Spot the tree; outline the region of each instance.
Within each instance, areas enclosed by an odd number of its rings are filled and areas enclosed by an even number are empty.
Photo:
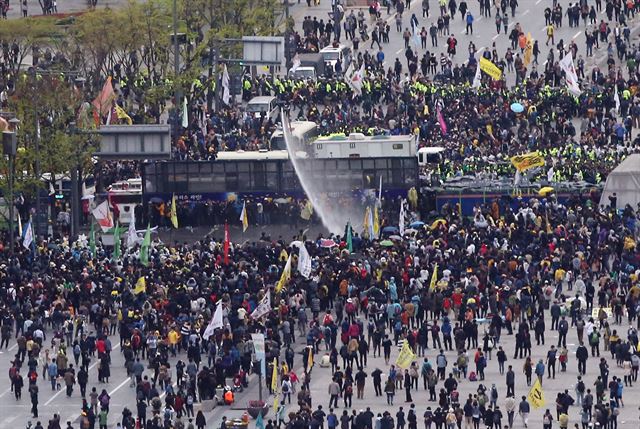
[[[14,19],[8,20],[4,20],[0,28],[0,41],[2,42],[5,55],[10,51],[12,53],[6,58],[9,67],[10,79],[15,78],[28,55],[33,54],[34,49],[42,45],[46,45],[50,44],[52,40],[64,34],[64,28],[55,24],[55,19],[47,17],[31,17],[18,20]]]

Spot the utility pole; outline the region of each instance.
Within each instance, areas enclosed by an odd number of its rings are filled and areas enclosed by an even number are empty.
[[[34,107],[35,129],[35,148],[36,152],[35,169],[35,174],[38,181],[41,181],[40,150],[40,132],[39,115],[37,97],[34,97]],[[47,234],[41,231],[41,219],[46,218],[41,211],[41,200],[40,195],[41,191],[39,187],[36,190],[36,205],[35,210],[36,210],[34,234],[37,238],[41,234]],[[51,178],[55,181],[55,177]]]

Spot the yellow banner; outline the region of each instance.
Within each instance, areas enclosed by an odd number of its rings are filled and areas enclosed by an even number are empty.
[[[437,281],[438,273],[438,265],[437,262],[434,266],[434,268],[430,282],[430,285],[429,290],[432,291],[435,289]]]
[[[546,403],[545,400],[544,395],[541,384],[538,378],[536,377],[535,381],[528,395],[528,400],[532,407],[535,409],[544,407]]]
[[[276,395],[276,399],[278,395],[278,393],[277,395],[278,387],[278,383],[277,379],[278,377],[278,362],[277,358],[274,358],[273,363],[272,376],[271,385],[271,389]]]
[[[545,162],[544,158],[538,151],[511,157],[511,161],[515,168],[520,171],[524,171],[535,167],[544,166]]]
[[[403,369],[408,369],[416,357],[415,353],[413,351],[409,345],[408,340],[405,340],[401,350],[396,361],[396,366],[397,366]]]
[[[492,79],[496,80],[500,80],[501,76],[502,76],[502,72],[495,64],[483,57],[481,57],[479,62],[481,70],[489,75]]]

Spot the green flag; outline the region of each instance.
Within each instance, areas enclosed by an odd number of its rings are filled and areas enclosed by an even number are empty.
[[[151,232],[150,230],[150,226],[148,225],[141,247],[140,254],[140,260],[142,264],[142,265],[147,266],[149,265],[149,250],[151,241],[150,236]]]
[[[119,224],[117,221],[114,230],[114,245],[113,258],[115,259],[119,259],[121,255],[121,246],[120,229]]]
[[[346,236],[347,247],[350,253],[354,252],[353,251],[352,236],[352,229],[349,221],[347,224],[347,234],[346,232],[347,238]]]
[[[94,227],[94,223],[92,221],[91,224],[90,234],[89,241],[89,247],[91,252],[92,258],[96,256],[96,240]]]
[[[258,416],[255,423],[256,427],[256,429],[265,429],[264,421],[263,420],[262,413],[261,411],[258,415]]]

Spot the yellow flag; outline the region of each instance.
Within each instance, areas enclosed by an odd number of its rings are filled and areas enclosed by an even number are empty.
[[[176,198],[174,193],[172,196],[172,201],[170,215],[170,219],[172,224],[174,228],[178,228],[177,207]]]
[[[276,395],[277,398],[278,394],[277,396],[278,388],[277,390],[278,385],[277,381],[278,369],[278,363],[277,358],[274,358],[273,363],[273,368],[271,384],[271,389]]]
[[[310,220],[311,217],[313,213],[313,206],[310,200],[307,200],[306,204],[305,205],[301,210],[300,217],[305,220]]]
[[[397,358],[396,362],[396,366],[401,367],[399,368],[405,369],[409,368],[416,357],[415,353],[414,353],[409,344],[408,340],[405,339],[404,343]]]
[[[117,104],[116,103],[115,108],[116,115],[118,119],[126,120],[129,126],[133,124],[132,118],[128,115],[124,109]]]
[[[533,40],[530,31],[527,35],[527,41],[523,59],[524,66],[527,67],[531,61],[533,46],[534,41]]]
[[[502,71],[493,63],[487,59],[483,57],[481,57],[479,62],[480,68],[483,72],[487,73],[493,80],[500,80],[502,75]]]
[[[313,365],[314,362],[313,349],[312,347],[308,347],[309,349],[307,365],[307,371],[311,371],[311,369]]]
[[[434,266],[434,268],[430,282],[430,289],[431,291],[435,289],[437,281],[438,273],[438,266],[437,262]]]
[[[380,226],[379,222],[378,207],[376,206],[374,207],[373,220],[373,230],[375,237],[379,237]]]
[[[281,276],[280,280],[278,282],[275,287],[275,291],[276,293],[280,293],[281,291],[288,282],[291,276],[291,256],[289,256],[286,263],[282,273]]]
[[[274,398],[273,406],[274,414],[278,415],[277,414],[279,403],[279,396],[277,393]]]
[[[248,220],[247,212],[246,207],[246,203],[247,202],[243,203],[243,208],[240,217],[243,227],[243,232],[247,232],[245,231],[247,230],[249,225]]]
[[[137,281],[135,287],[133,291],[134,294],[137,295],[141,293],[146,292],[146,281],[144,276],[141,276]]]
[[[530,390],[528,396],[528,400],[533,408],[535,409],[544,407],[546,403],[545,400],[544,395],[541,384],[538,378],[536,378],[534,383]]]

